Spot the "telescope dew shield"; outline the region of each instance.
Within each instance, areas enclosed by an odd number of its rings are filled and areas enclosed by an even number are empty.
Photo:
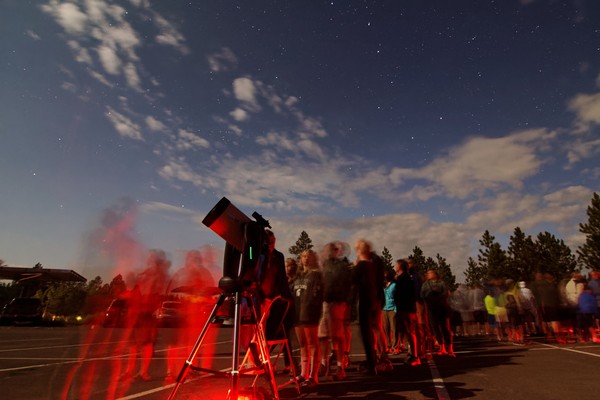
[[[244,252],[245,238],[244,225],[252,220],[231,203],[227,198],[223,197],[203,219],[202,223],[216,233],[228,243],[234,247],[240,252]]]

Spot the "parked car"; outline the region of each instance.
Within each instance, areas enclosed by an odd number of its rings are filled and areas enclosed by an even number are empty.
[[[128,311],[127,304],[127,300],[120,298],[112,300],[105,313],[102,320],[102,327],[125,327],[127,324]]]
[[[178,301],[164,301],[161,305],[161,307],[155,311],[154,315],[158,322],[159,326],[166,327],[176,327],[180,326],[181,320],[182,307],[182,303]]]
[[[0,315],[0,324],[27,324],[38,325],[42,323],[43,319],[43,307],[40,299],[36,298],[13,298],[9,303],[5,305]]]

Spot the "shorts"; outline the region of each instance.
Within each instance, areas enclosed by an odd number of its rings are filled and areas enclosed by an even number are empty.
[[[323,316],[322,321],[325,320],[326,327],[319,326],[319,337],[341,338],[345,336],[345,327],[347,326],[346,321],[349,321],[349,308],[347,303],[343,302],[333,302],[331,303],[323,302]]]

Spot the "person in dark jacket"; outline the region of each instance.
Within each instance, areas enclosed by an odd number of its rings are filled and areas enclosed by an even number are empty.
[[[421,288],[421,296],[426,306],[429,323],[432,331],[441,347],[438,355],[448,355],[454,357],[452,335],[450,325],[450,308],[448,304],[448,297],[449,293],[446,286],[439,276],[437,272],[433,270],[429,270],[426,274],[426,279]]]
[[[418,323],[416,306],[417,298],[415,291],[415,286],[408,272],[408,261],[405,259],[398,259],[395,264],[396,276],[396,285],[395,298],[397,313],[397,326],[399,338],[406,336],[408,340],[410,348],[410,354],[406,361],[407,364],[414,366],[421,364],[420,359],[421,355],[419,351],[421,345],[418,341],[417,328]],[[396,342],[401,343],[401,341]]]
[[[381,310],[384,298],[383,289],[383,283],[384,277],[383,270],[379,268],[378,263],[374,262],[371,244],[367,241],[361,239],[356,243],[357,262],[353,270],[353,283],[357,289],[358,295],[358,313],[360,330],[362,338],[364,350],[366,355],[365,372],[371,375],[377,375],[377,358],[375,348],[375,330],[380,326],[381,316]]]
[[[293,328],[295,311],[294,312],[293,298],[286,274],[285,259],[282,253],[275,249],[276,239],[274,233],[269,230],[265,230],[268,242],[268,250],[263,259],[259,267],[258,276],[258,297],[262,308],[266,307],[275,298],[279,296],[290,303],[286,314],[286,308],[288,308],[284,301],[275,302],[271,307],[265,328],[265,335],[267,340],[279,339],[279,324],[283,319],[283,326],[288,339],[288,345],[292,348],[289,334]],[[291,361],[284,351],[284,358],[286,370],[290,368]]]

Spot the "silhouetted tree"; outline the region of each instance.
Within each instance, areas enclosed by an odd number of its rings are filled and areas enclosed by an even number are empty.
[[[381,256],[381,258],[387,270],[393,270],[394,268],[394,260],[392,255],[387,247],[384,247]]]
[[[588,219],[587,223],[580,223],[579,227],[579,231],[586,235],[586,241],[577,249],[578,261],[581,266],[594,270],[600,270],[600,196],[598,193],[594,192],[591,202],[587,209],[587,213]]]
[[[306,231],[302,231],[298,239],[295,244],[288,249],[289,253],[296,256],[296,259],[299,260],[301,254],[304,250],[308,250],[313,248],[312,241]]]
[[[547,272],[553,275],[559,281],[569,274],[577,270],[577,264],[576,259],[571,250],[563,241],[558,239],[553,235],[548,232],[543,232],[538,234],[535,244],[536,257],[540,260],[539,268],[541,272]]]
[[[486,276],[484,268],[480,265],[470,256],[467,262],[467,268],[464,273],[465,277],[465,283],[470,286],[478,283],[482,283],[486,280]]]
[[[531,236],[526,236],[524,232],[518,227],[516,227],[513,234],[510,238],[510,241],[507,252],[507,272],[506,277],[519,281],[519,280],[530,281],[533,279],[534,274],[539,268],[539,259],[536,254],[535,249],[535,245]]]
[[[446,259],[438,253],[435,260],[436,265],[436,269],[441,278],[444,282],[449,290],[452,291],[456,290],[457,286],[456,281],[456,276],[452,272],[451,265],[447,263]]]
[[[495,237],[486,229],[479,242],[482,247],[479,249],[478,262],[484,272],[484,276],[486,280],[492,278],[504,278],[506,275],[506,262],[507,258],[505,253],[500,244],[495,241]]]

